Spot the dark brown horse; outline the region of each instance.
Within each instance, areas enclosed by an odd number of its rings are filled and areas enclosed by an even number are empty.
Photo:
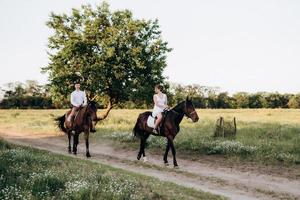
[[[77,152],[77,146],[79,142],[79,133],[84,132],[85,141],[86,145],[86,157],[91,157],[91,156],[89,152],[89,133],[91,132],[95,132],[95,127],[97,123],[100,119],[97,116],[97,110],[96,103],[93,101],[89,101],[87,105],[81,108],[76,115],[76,116],[73,123],[66,121],[67,118],[71,111],[69,111],[64,115],[55,119],[60,130],[64,132],[68,135],[69,143],[68,150],[70,154],[71,152],[71,140],[72,132],[74,132],[73,137],[73,152],[76,156]]]
[[[165,165],[169,164],[167,159],[169,150],[171,148],[173,156],[173,161],[174,167],[178,166],[176,159],[176,153],[173,141],[180,129],[180,124],[184,116],[191,118],[193,122],[198,122],[199,118],[191,100],[187,96],[186,100],[180,103],[166,113],[163,122],[161,129],[161,134],[158,136],[167,137],[167,144],[165,153],[163,158]],[[133,130],[134,135],[140,137],[140,149],[137,156],[137,159],[140,160],[141,156],[145,157],[145,149],[146,141],[151,134],[154,135],[152,131],[153,129],[147,126],[147,120],[151,112],[145,112],[140,114]]]

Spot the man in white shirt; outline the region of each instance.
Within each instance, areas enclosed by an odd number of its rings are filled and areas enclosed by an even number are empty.
[[[73,118],[76,112],[79,111],[80,107],[85,106],[87,104],[87,100],[85,92],[80,90],[80,83],[78,82],[76,83],[75,84],[75,92],[74,90],[71,94],[71,99],[72,109],[70,114],[67,119],[67,121],[72,122],[73,120]]]

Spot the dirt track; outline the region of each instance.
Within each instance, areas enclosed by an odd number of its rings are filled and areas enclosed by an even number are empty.
[[[246,171],[228,167],[220,166],[216,167],[217,163],[203,163],[181,159],[177,159],[181,169],[175,169],[171,166],[166,168],[163,164],[161,155],[150,155],[148,152],[148,162],[136,161],[136,151],[116,149],[107,143],[95,143],[91,139],[90,150],[92,156],[91,160],[97,162],[106,164],[111,166],[146,175],[155,177],[161,180],[173,182],[180,185],[225,196],[231,199],[243,200],[250,199],[300,199],[300,180],[296,179],[292,180],[281,176],[271,175],[252,170]],[[71,155],[66,152],[67,141],[66,137],[54,135],[34,134],[27,133],[5,132],[1,131],[0,136],[6,140],[15,144],[28,145],[40,149],[42,149],[61,154]],[[79,143],[79,155],[76,157],[84,158],[85,146],[83,142]],[[172,161],[170,156],[169,161]]]

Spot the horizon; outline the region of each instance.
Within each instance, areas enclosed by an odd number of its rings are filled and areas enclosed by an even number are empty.
[[[170,1],[121,1],[112,0],[108,2],[112,11],[127,9],[131,10],[135,18],[158,19],[163,39],[168,42],[173,51],[168,54],[167,65],[164,75],[169,77],[168,81],[186,85],[191,84],[213,87],[221,87],[220,91],[232,94],[239,91],[251,93],[261,92],[300,93],[300,79],[298,78],[300,62],[299,56],[300,50],[300,2],[294,1],[259,1],[243,2],[231,0],[225,3],[221,1],[208,2],[202,1],[187,1],[186,3]],[[41,67],[48,64],[47,49],[47,43],[52,31],[45,25],[51,11],[58,13],[67,13],[73,8],[78,8],[83,4],[90,4],[94,6],[104,1],[46,1],[40,2],[36,0],[31,2],[13,1],[0,1],[0,23],[1,27],[0,38],[1,45],[0,50],[0,66],[2,70],[0,77],[0,85],[15,81],[36,80],[42,84],[47,83],[47,76],[41,73]]]

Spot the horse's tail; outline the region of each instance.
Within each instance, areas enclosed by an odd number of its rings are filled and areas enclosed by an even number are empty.
[[[139,130],[138,124],[139,122],[139,118],[138,118],[136,123],[134,127],[132,132],[134,137],[140,137],[141,135],[140,131]]]
[[[62,131],[66,133],[67,133],[67,130],[65,126],[64,125],[66,118],[66,116],[64,115],[62,116],[55,119],[55,120],[57,123],[58,128]]]

